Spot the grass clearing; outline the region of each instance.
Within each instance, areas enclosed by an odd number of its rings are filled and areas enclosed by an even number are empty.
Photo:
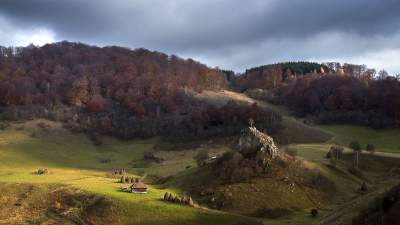
[[[330,142],[344,146],[348,146],[351,141],[359,141],[363,149],[368,143],[374,144],[376,151],[381,152],[396,153],[400,153],[400,129],[387,129],[377,130],[366,127],[350,125],[320,125],[319,128],[335,134],[335,138],[333,138]]]

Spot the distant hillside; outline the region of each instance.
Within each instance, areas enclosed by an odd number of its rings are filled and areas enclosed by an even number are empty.
[[[347,123],[370,126],[374,128],[380,128],[400,126],[400,80],[392,77],[374,79],[349,75],[331,74],[327,74],[323,76],[316,75],[297,78],[278,90],[279,94],[278,101],[285,104],[299,116],[304,117],[314,117],[317,122],[324,123]]]
[[[239,89],[243,91],[244,90],[257,88],[264,89],[270,89],[278,87],[284,82],[290,79],[294,76],[299,76],[307,74],[314,73],[328,72],[330,69],[326,65],[317,63],[309,62],[285,62],[281,63],[265,65],[248,69],[244,74],[238,77],[234,82],[234,86]]]
[[[299,117],[304,117],[318,123],[348,123],[369,126],[376,128],[396,127],[400,126],[400,81],[399,77],[390,76],[386,71],[382,70],[378,72],[363,65],[343,64],[331,62],[322,64],[306,62],[290,62],[267,65],[250,69],[232,81],[233,85],[237,90],[244,91],[255,98],[278,104],[284,104]]]

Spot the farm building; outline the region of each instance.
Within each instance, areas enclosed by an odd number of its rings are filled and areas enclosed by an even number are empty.
[[[131,192],[136,193],[147,193],[148,188],[146,184],[142,182],[137,182],[133,184],[130,188]]]

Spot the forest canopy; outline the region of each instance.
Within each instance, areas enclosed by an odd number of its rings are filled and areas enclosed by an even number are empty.
[[[40,47],[10,48],[0,47],[0,112],[2,117],[8,119],[26,119],[42,117],[65,121],[71,129],[108,133],[127,138],[141,136],[168,135],[183,136],[200,136],[230,134],[230,130],[237,131],[247,124],[249,116],[253,116],[260,126],[272,132],[276,131],[280,122],[280,116],[273,112],[267,111],[257,106],[246,106],[231,104],[219,108],[192,98],[193,94],[207,90],[217,91],[228,88],[227,73],[218,69],[213,69],[191,59],[185,59],[143,49],[130,49],[112,46],[103,48],[65,41]]]

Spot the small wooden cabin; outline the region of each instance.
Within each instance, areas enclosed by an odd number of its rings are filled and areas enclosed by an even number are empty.
[[[131,188],[131,192],[136,193],[147,193],[148,188],[146,184],[142,182],[136,182],[131,186],[130,190]]]

